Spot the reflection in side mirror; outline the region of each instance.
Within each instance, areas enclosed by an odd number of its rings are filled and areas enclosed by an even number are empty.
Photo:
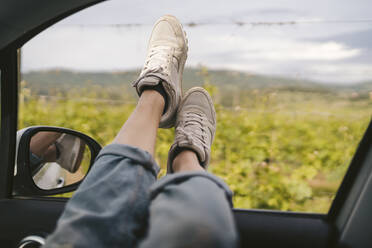
[[[49,189],[58,188],[76,183],[84,178],[88,171],[90,162],[90,153],[89,148],[81,138],[65,133],[41,131],[41,132],[36,133],[31,137],[30,148],[30,164],[33,180],[38,187],[42,189]]]
[[[79,132],[72,130],[63,128],[42,126],[31,127],[18,131],[17,136],[17,154],[14,183],[14,194],[23,196],[34,195],[51,195],[65,193],[75,190],[87,174],[101,148],[99,144],[91,138]]]

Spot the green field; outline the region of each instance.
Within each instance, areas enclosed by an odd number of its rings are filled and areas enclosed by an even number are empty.
[[[255,77],[263,82],[255,86],[247,81],[239,86],[223,83],[236,80],[236,76],[243,77],[242,74],[217,74],[202,68],[198,73],[191,71],[196,76],[190,76],[186,83],[186,88],[197,84],[187,83],[197,79],[209,90],[215,102],[217,114],[217,131],[212,150],[212,158],[209,170],[224,179],[234,192],[234,203],[236,208],[254,208],[326,213],[332,201],[360,140],[371,118],[372,102],[367,92],[354,90],[346,87],[341,89],[325,87],[321,85],[302,82],[288,80],[271,78]],[[110,80],[105,77],[90,76],[95,80],[84,78],[79,74],[73,74],[76,78],[64,76],[66,84],[61,78],[55,79],[47,73],[41,73],[24,75],[24,81],[21,85],[19,128],[34,125],[50,125],[70,128],[86,133],[103,145],[110,143],[135,106],[134,90],[129,88],[129,83],[120,78],[110,85],[97,83]],[[173,140],[173,129],[159,131],[157,144],[156,159],[162,168],[160,176],[164,176],[168,150]],[[224,81],[212,84],[215,78],[224,77]],[[76,86],[74,80],[84,82]],[[54,82],[60,80],[61,86]],[[116,75],[108,74],[111,78]]]

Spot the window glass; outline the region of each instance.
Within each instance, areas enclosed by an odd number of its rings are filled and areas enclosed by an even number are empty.
[[[325,1],[317,0],[300,4],[293,0],[274,2],[266,0],[253,2],[240,1],[189,1],[185,3],[167,0],[153,2],[116,0],[94,6],[78,13],[45,30],[22,47],[22,76],[19,127],[34,125],[52,125],[72,128],[90,135],[103,145],[110,143],[135,106],[136,96],[131,84],[137,77],[144,61],[147,43],[154,22],[164,13],[170,13],[178,17],[184,25],[189,41],[189,53],[183,80],[184,90],[197,85],[205,87],[212,95],[217,111],[217,131],[212,150],[212,158],[209,170],[224,179],[234,192],[235,207],[326,213],[330,206],[357,146],[369,122],[372,111],[372,33],[370,15],[363,1]],[[173,130],[160,130],[157,143],[156,160],[162,166],[161,177],[165,174],[168,151],[173,139]]]

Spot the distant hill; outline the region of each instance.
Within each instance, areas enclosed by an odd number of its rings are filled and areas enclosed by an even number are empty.
[[[336,85],[322,84],[317,82],[287,78],[270,76],[257,75],[244,72],[224,70],[208,70],[201,68],[186,68],[184,72],[183,83],[184,90],[195,86],[202,85],[204,81],[208,81],[212,84],[217,86],[222,90],[228,92],[267,88],[271,89],[284,90],[322,92],[326,93],[333,92],[353,91],[367,93],[372,90],[372,82],[368,82],[350,85]],[[117,72],[79,72],[63,70],[49,70],[47,71],[35,71],[22,74],[22,78],[32,90],[41,94],[47,94],[51,89],[66,90],[77,87],[85,87],[91,85],[100,85],[108,88],[118,86],[131,88],[131,84],[138,76],[140,71],[136,70]]]
[[[346,86],[341,87],[345,90],[350,90],[360,92],[369,93],[367,92],[372,92],[372,81],[368,81],[360,83],[354,85]]]

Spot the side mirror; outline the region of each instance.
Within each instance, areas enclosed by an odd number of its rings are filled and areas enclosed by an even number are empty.
[[[85,177],[89,171],[96,157],[101,149],[101,147],[95,140],[84,134],[76,131],[64,128],[44,126],[36,126],[23,129],[17,132],[17,144],[16,161],[14,183],[14,195],[27,196],[42,196],[59,194],[74,191]]]

